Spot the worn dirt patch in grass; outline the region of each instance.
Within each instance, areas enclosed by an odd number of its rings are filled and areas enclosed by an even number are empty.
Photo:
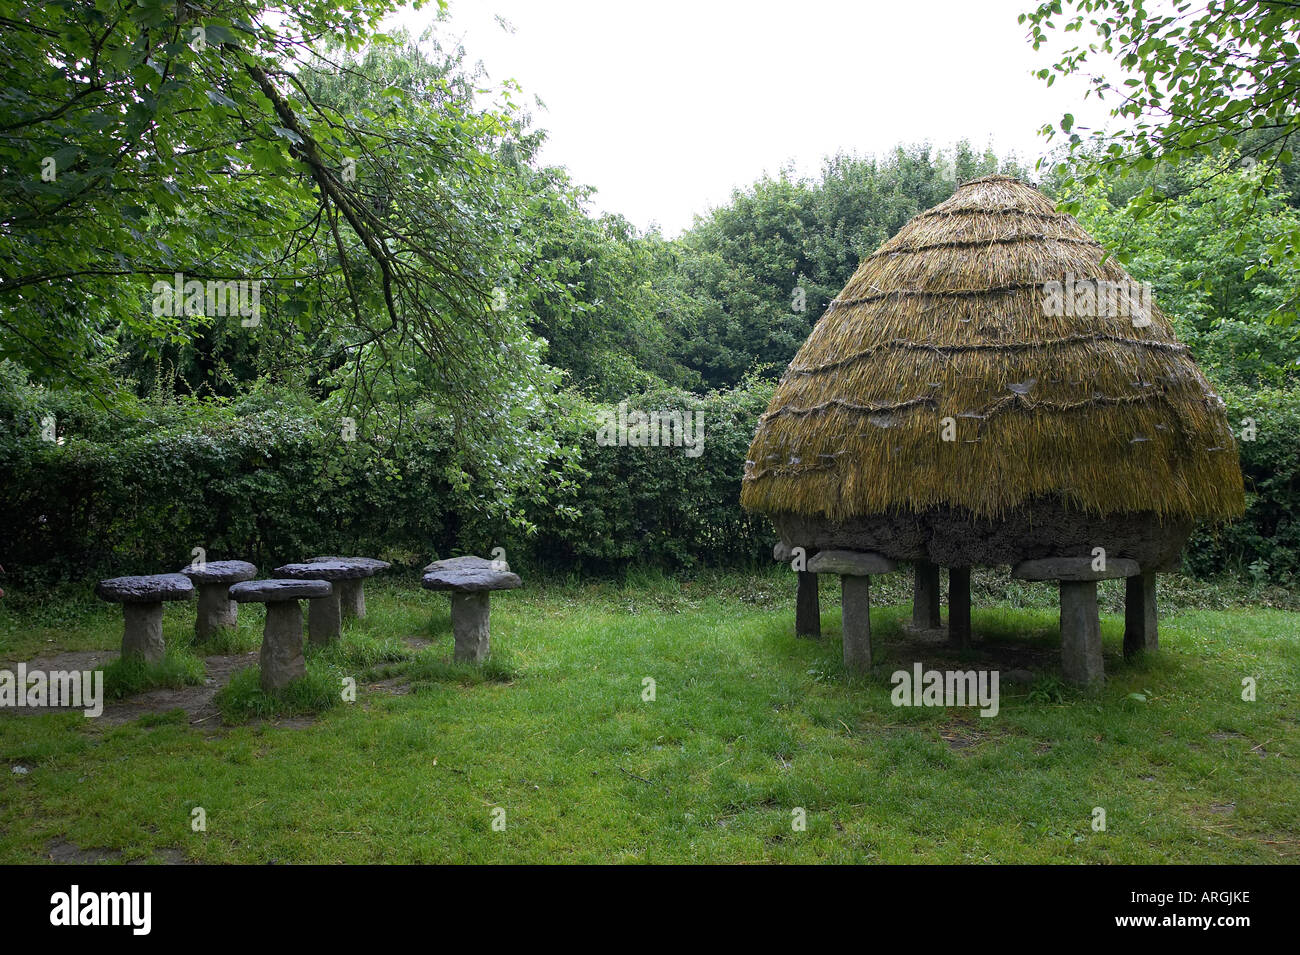
[[[49,861],[56,864],[84,865],[103,864],[120,864],[124,862],[122,851],[116,850],[91,848],[85,849],[65,840],[54,840],[46,846],[46,856]],[[125,862],[129,865],[141,865],[153,863],[173,865],[183,865],[196,864],[189,860],[181,850],[172,848],[156,850],[151,859],[135,859]]]
[[[204,657],[206,679],[203,685],[178,688],[159,688],[107,705],[101,718],[105,725],[120,725],[147,715],[157,715],[177,709],[183,710],[191,724],[219,719],[219,711],[213,701],[218,690],[229,682],[235,673],[257,662],[258,652]]]
[[[204,657],[205,681],[202,685],[177,688],[162,687],[149,690],[126,699],[104,703],[103,713],[95,719],[97,723],[108,726],[117,726],[151,715],[160,715],[178,709],[185,711],[188,723],[195,724],[219,719],[219,711],[213,701],[218,690],[227,684],[235,673],[257,663],[258,653],[254,651],[247,653]],[[97,669],[109,664],[119,656],[118,651],[76,651],[38,657],[24,663],[29,671],[80,671]],[[71,707],[7,708],[0,713],[31,715],[65,712],[82,712],[81,708]],[[18,664],[8,663],[3,668],[13,669]]]

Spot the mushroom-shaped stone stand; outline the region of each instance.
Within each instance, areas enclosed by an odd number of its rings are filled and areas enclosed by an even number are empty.
[[[822,550],[808,561],[808,570],[815,574],[839,574],[842,582],[842,614],[843,656],[846,669],[856,672],[868,672],[871,666],[870,575],[892,572],[897,568],[895,562],[877,553],[842,550]]]
[[[336,562],[286,564],[274,569],[276,578],[325,581],[331,584],[328,593],[311,599],[309,605],[307,631],[312,643],[322,645],[336,641],[340,638],[342,621],[339,582],[367,576],[370,572],[352,565]]]
[[[795,628],[796,636],[816,638],[821,638],[818,584],[818,576],[807,569],[805,563],[805,569],[797,570],[797,591]],[[773,559],[778,562],[789,564],[795,559],[794,549],[778,540],[773,549]],[[805,559],[809,556],[805,552]]]
[[[253,579],[257,573],[257,567],[250,562],[235,560],[223,560],[187,566],[179,572],[187,577],[198,587],[198,600],[195,630],[198,640],[204,640],[219,630],[236,627],[238,605],[229,600],[229,588],[232,584]]]
[[[106,601],[123,604],[124,627],[121,657],[138,659],[150,663],[156,663],[164,657],[165,645],[162,633],[162,601],[187,600],[194,596],[194,588],[190,579],[182,574],[161,574],[157,575],[119,577],[100,581],[95,588],[96,595]]]
[[[1060,589],[1060,627],[1063,677],[1071,683],[1086,684],[1104,679],[1104,669],[1097,597],[1097,581],[1106,579],[1129,578],[1139,575],[1139,564],[1132,559],[1114,558],[1105,560],[1101,569],[1097,569],[1094,559],[1086,557],[1059,557],[1022,561],[1013,568],[1012,578],[1037,581],[1058,580]]]
[[[339,596],[342,619],[364,618],[366,614],[364,591],[364,579],[376,573],[390,569],[391,564],[378,559],[363,557],[346,557],[328,556],[313,558],[305,562],[309,565],[339,563],[351,565],[366,573],[355,578],[339,579],[336,584]]]
[[[240,582],[229,588],[229,598],[237,603],[258,602],[266,604],[266,619],[260,657],[260,681],[262,689],[269,692],[281,689],[306,673],[303,652],[303,623],[299,599],[315,600],[329,595],[333,591],[330,582],[323,580],[270,579]]]
[[[433,562],[423,569],[422,585],[425,589],[450,591],[451,615],[455,645],[454,658],[457,662],[480,662],[487,657],[490,649],[490,618],[489,595],[492,590],[515,589],[522,585],[521,579],[511,572],[504,561],[489,561],[474,555]]]

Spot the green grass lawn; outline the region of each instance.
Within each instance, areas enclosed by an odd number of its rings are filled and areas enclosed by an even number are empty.
[[[110,858],[209,862],[969,862],[1262,863],[1300,859],[1300,614],[1272,609],[1193,610],[1196,587],[1161,616],[1161,653],[1133,664],[1120,657],[1122,616],[1103,616],[1108,685],[1091,695],[1057,683],[1056,620],[1050,587],[1001,592],[995,607],[976,585],[975,648],[965,655],[905,633],[907,574],[876,588],[874,675],[850,681],[841,667],[837,588],[822,587],[823,641],[794,638],[792,577],[776,573],[702,576],[685,582],[650,577],[622,584],[541,583],[493,596],[493,664],[483,669],[453,666],[447,599],[395,582],[368,587],[369,618],[347,629],[342,646],[310,660],[317,679],[357,678],[358,702],[337,704],[314,718],[195,724],[180,710],[112,726],[76,715],[0,715],[0,864],[45,860],[54,845],[111,853]],[[0,603],[0,660],[15,661],[60,650],[115,649],[120,639],[118,609],[67,597],[42,606],[26,594]],[[974,709],[899,708],[890,704],[890,673],[920,660],[928,668],[1028,668],[1035,682],[1002,685],[1000,714],[982,719]],[[240,630],[214,653],[256,649],[261,623],[256,608],[244,607]],[[168,606],[165,636],[184,654],[194,606]],[[1258,680],[1258,701],[1241,700],[1244,677]],[[207,831],[192,831],[194,808],[204,809]],[[1106,810],[1106,831],[1092,830],[1095,807]],[[791,828],[796,808],[806,811],[806,830]],[[642,699],[645,677],[655,681],[655,700]],[[1103,602],[1114,611],[1118,592],[1107,584]],[[405,638],[433,640],[417,650]]]

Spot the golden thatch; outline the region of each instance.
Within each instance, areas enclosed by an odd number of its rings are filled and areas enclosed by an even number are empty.
[[[1140,511],[1171,519],[1226,518],[1243,510],[1242,478],[1224,407],[1173,332],[1170,321],[1070,215],[1056,212],[1050,199],[1029,185],[998,175],[967,182],[948,200],[914,218],[861,265],[800,348],[761,419],[746,462],[741,502],[750,511],[820,516],[832,520],[952,506],[997,519],[1033,498],[1058,498],[1066,507],[1104,515]]]

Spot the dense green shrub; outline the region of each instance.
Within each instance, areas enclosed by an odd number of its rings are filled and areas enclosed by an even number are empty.
[[[748,516],[738,507],[744,460],[760,414],[771,397],[773,384],[751,377],[732,390],[715,391],[702,398],[666,386],[626,398],[626,412],[688,411],[704,422],[701,452],[692,456],[685,447],[599,445],[597,438],[598,421],[588,418],[573,424],[572,443],[580,449],[582,468],[587,472],[573,498],[571,510],[554,518],[537,514],[538,533],[531,549],[538,558],[553,565],[607,569],[641,562],[670,568],[753,560],[771,545],[771,532],[765,520]],[[616,418],[618,405],[601,407]]]
[[[701,399],[666,387],[627,399],[630,409],[699,411],[704,417],[703,453],[693,458],[677,447],[599,447],[596,442],[597,408],[578,399],[556,428],[582,480],[564,480],[544,498],[524,502],[522,523],[477,506],[483,495],[492,493],[490,473],[464,484],[451,477],[452,440],[445,425],[430,414],[413,416],[397,434],[359,434],[357,441],[341,441],[337,419],[314,409],[280,404],[250,408],[178,404],[110,412],[27,387],[11,377],[0,390],[0,561],[19,584],[179,569],[199,546],[210,560],[239,556],[266,569],[313,554],[348,552],[379,554],[411,566],[462,551],[484,554],[501,545],[516,564],[612,569],[638,561],[673,566],[743,561],[764,549],[768,533],[738,510],[740,473],[754,425],[770,394],[770,386],[755,382]],[[42,439],[40,421],[53,414],[58,442]]]
[[[675,569],[704,565],[738,565],[765,558],[772,534],[765,520],[745,515],[737,505],[744,460],[757,420],[771,395],[773,384],[751,376],[734,389],[697,396],[664,385],[626,398],[626,411],[698,411],[704,423],[703,452],[694,457],[683,447],[602,446],[596,441],[602,408],[576,398],[554,429],[573,473],[539,500],[523,501],[514,522],[478,505],[482,495],[491,493],[491,475],[460,484],[447,466],[453,443],[445,425],[431,414],[415,415],[399,435],[363,434],[355,442],[340,441],[336,420],[313,408],[268,401],[233,407],[176,403],[109,412],[66,395],[38,392],[9,382],[0,391],[0,561],[17,584],[178,569],[202,546],[210,559],[241,556],[265,569],[314,554],[350,552],[378,555],[415,567],[433,557],[503,548],[517,567],[608,572],[639,564]],[[1245,573],[1261,583],[1290,584],[1300,567],[1300,396],[1289,390],[1224,394],[1235,430],[1252,417],[1256,439],[1238,442],[1249,495],[1246,516],[1221,528],[1201,528],[1187,549],[1187,569],[1200,576]],[[60,444],[41,439],[40,418],[54,413]]]
[[[1257,581],[1289,584],[1300,572],[1300,392],[1278,388],[1261,388],[1248,391],[1227,390],[1223,394],[1232,427],[1238,438],[1238,448],[1247,492],[1245,517],[1219,528],[1200,528],[1186,548],[1186,569],[1199,576],[1212,577],[1228,572],[1248,575]]]

